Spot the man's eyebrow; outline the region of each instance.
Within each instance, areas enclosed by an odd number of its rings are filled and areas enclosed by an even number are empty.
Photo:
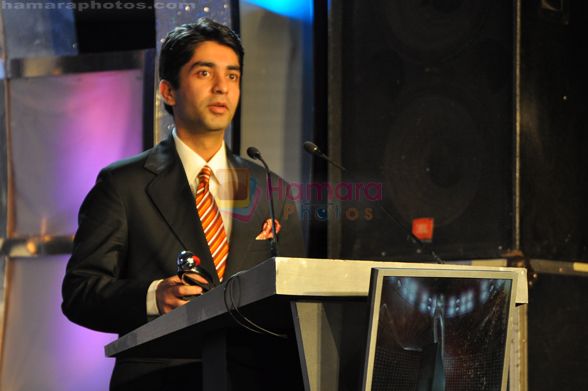
[[[212,62],[201,61],[197,61],[193,63],[192,63],[190,67],[190,70],[195,69],[193,68],[201,66],[205,67],[212,68],[216,65]]]
[[[195,68],[200,66],[210,68],[215,68],[216,66],[217,65],[213,62],[203,61],[197,61],[190,65],[190,71]],[[231,65],[227,66],[228,71],[229,70],[236,71],[241,71],[241,67],[238,65]]]

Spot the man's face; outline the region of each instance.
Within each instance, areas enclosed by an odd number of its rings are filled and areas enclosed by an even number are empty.
[[[179,87],[171,91],[170,97],[165,98],[167,103],[173,106],[175,123],[177,127],[195,133],[224,131],[230,124],[237,108],[240,95],[240,80],[241,72],[237,54],[229,47],[213,41],[206,41],[197,45],[190,61],[181,68],[179,76]]]

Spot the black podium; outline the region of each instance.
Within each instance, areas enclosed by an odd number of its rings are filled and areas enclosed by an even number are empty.
[[[277,257],[268,260],[234,278],[225,290],[226,283],[201,296],[194,298],[187,304],[138,328],[106,346],[105,350],[107,357],[128,357],[193,358],[202,359],[203,365],[204,389],[219,391],[227,388],[225,372],[226,366],[224,331],[241,327],[229,311],[235,305],[250,319],[268,329],[280,332],[290,329],[290,338],[295,338],[306,390],[351,390],[360,388],[363,371],[368,330],[370,307],[368,300],[372,268],[414,269],[471,271],[508,271],[517,275],[514,298],[517,304],[528,303],[526,269],[484,266],[425,264],[347,260],[288,258]]]

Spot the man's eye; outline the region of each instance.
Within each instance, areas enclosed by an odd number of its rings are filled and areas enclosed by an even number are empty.
[[[237,74],[229,74],[229,76],[228,76],[230,80],[234,80],[235,81],[239,80],[239,75]]]
[[[197,75],[201,77],[206,77],[210,75],[210,72],[206,70],[201,70],[197,72]]]

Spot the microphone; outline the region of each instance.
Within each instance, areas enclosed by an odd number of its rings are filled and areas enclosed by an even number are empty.
[[[305,150],[312,155],[316,156],[328,162],[343,171],[347,171],[344,167],[332,160],[325,154],[313,143],[309,141],[305,141],[303,145]],[[394,215],[390,212],[382,205],[380,207],[383,212],[400,228],[404,231],[407,232],[413,243],[418,245],[422,251],[425,247],[423,242],[409,230],[400,222],[396,219]],[[437,255],[435,251],[431,249],[429,252],[433,257],[440,265],[446,263]]]
[[[267,190],[269,194],[270,212],[271,223],[272,237],[270,241],[270,252],[272,257],[277,257],[278,255],[277,235],[276,230],[276,223],[274,211],[273,192],[272,194],[271,177],[269,167],[263,158],[260,151],[255,147],[251,146],[247,148],[247,153],[249,157],[255,160],[259,160],[265,168],[266,172],[266,182]]]
[[[343,171],[347,171],[344,167],[332,160],[318,148],[318,146],[310,141],[305,141],[303,145],[304,145],[304,149],[309,153],[322,159],[327,161]]]

